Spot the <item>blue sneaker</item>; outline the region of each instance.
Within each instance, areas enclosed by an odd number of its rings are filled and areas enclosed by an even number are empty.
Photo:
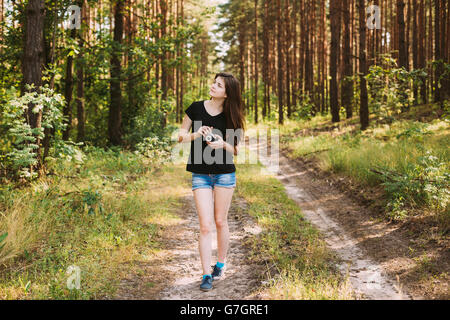
[[[205,277],[204,277],[200,286],[200,289],[203,291],[209,291],[213,288],[212,283],[213,280],[211,276],[207,276]]]
[[[216,265],[214,265],[213,271],[211,275],[212,275],[212,279],[215,281],[216,280],[220,280],[221,276],[222,278],[223,270],[226,267],[220,268]]]

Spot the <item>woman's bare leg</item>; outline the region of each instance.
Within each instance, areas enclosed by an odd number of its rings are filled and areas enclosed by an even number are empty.
[[[211,240],[212,226],[214,214],[213,195],[212,189],[204,188],[198,188],[193,191],[200,225],[199,248],[200,256],[203,270],[203,274],[211,274],[211,254],[212,250],[211,246],[212,238]]]
[[[229,243],[229,229],[227,216],[231,203],[233,193],[235,188],[215,187],[214,198],[214,216],[216,225],[217,235],[217,244],[218,260],[224,264],[226,259]]]

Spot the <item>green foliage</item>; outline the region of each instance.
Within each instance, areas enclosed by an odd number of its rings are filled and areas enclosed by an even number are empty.
[[[15,88],[11,88],[8,93],[9,99],[3,111],[3,117],[6,123],[8,137],[12,143],[12,149],[6,156],[7,160],[14,170],[17,170],[20,177],[29,178],[35,177],[38,173],[30,171],[30,167],[36,164],[39,160],[39,156],[36,151],[39,147],[38,138],[41,142],[44,137],[44,129],[54,129],[57,133],[66,127],[63,121],[62,109],[65,102],[61,94],[55,94],[53,90],[48,88],[48,86],[43,86],[40,93],[35,92],[27,92],[22,96],[18,98]],[[41,127],[36,128],[32,128],[24,116],[28,111],[30,104],[34,105],[32,113],[36,114],[42,112],[42,116]],[[33,86],[26,85],[27,90],[31,90]],[[54,139],[58,139],[58,135],[54,134]]]
[[[381,66],[377,65],[372,65],[369,70],[369,72],[366,78],[368,82],[368,92],[371,98],[371,107],[375,113],[380,113],[382,106],[384,95],[384,89],[386,85],[386,81],[385,70]]]
[[[429,62],[429,63],[432,67],[434,71],[438,68],[442,69],[441,70],[441,73],[439,78],[438,81],[438,87],[441,88],[442,88],[442,81],[445,79],[450,77],[450,63],[446,63],[444,60],[440,59],[441,60],[434,60]]]
[[[442,118],[447,120],[450,121],[450,100],[444,100],[442,104],[442,108],[444,112]]]
[[[84,205],[85,205],[85,208],[88,208],[88,214],[94,214],[96,210],[100,212],[101,214],[103,211],[103,207],[101,203],[102,196],[100,192],[96,191],[86,190],[88,191],[83,191],[83,196],[82,200]]]
[[[166,138],[161,138],[157,136],[150,136],[152,137],[147,137],[143,139],[143,141],[137,144],[135,153],[144,155],[152,160],[152,162],[159,163],[164,163],[170,160],[171,154],[171,143],[169,139],[165,137]]]
[[[133,146],[143,141],[143,139],[147,137],[158,136],[162,137],[167,135],[167,130],[163,126],[163,120],[171,106],[168,102],[162,104],[159,108],[157,99],[147,96],[142,109],[132,119],[132,127],[129,127],[124,137],[124,138],[128,145]]]
[[[422,79],[428,75],[423,69],[416,69],[408,72],[406,69],[397,67],[396,61],[389,55],[382,55],[383,59],[383,66],[377,65],[373,65],[369,68],[369,72],[366,76],[368,83],[368,92],[370,95],[370,107],[375,114],[379,117],[390,118],[392,114],[396,114],[407,110],[414,100],[413,93],[411,89],[411,84],[419,85],[422,83]]]
[[[311,98],[309,94],[305,93],[303,93],[300,97],[299,99],[300,101],[299,105],[293,113],[292,115],[293,119],[304,119],[309,120],[311,119],[313,115],[314,105]]]
[[[84,155],[80,148],[83,143],[76,143],[62,140],[62,131],[66,126],[63,120],[62,109],[65,103],[63,96],[55,92],[46,85],[40,88],[41,93],[33,92],[27,92],[19,98],[17,90],[13,87],[8,90],[8,99],[3,108],[1,116],[2,122],[2,127],[5,134],[2,138],[3,146],[0,152],[0,163],[2,167],[9,169],[13,172],[15,176],[27,179],[31,179],[37,177],[37,173],[29,169],[40,161],[44,164],[45,160],[72,160],[76,163],[83,163]],[[30,103],[35,106],[32,111],[34,114],[42,112],[41,128],[31,128],[26,117]],[[42,147],[42,143],[45,136],[46,128],[48,132],[53,131],[49,136],[49,156],[44,160],[41,152],[37,154],[37,149]],[[27,86],[27,90],[31,90],[34,86]]]
[[[56,139],[53,144],[51,151],[51,153],[54,157],[54,159],[65,160],[78,164],[83,163],[86,158],[85,153],[80,148],[85,144],[81,142],[77,143],[70,141],[64,141],[60,139]]]
[[[405,138],[414,138],[416,142],[422,142],[423,140],[423,136],[425,135],[429,135],[432,133],[426,130],[428,126],[430,125],[426,123],[416,122],[415,123],[402,132],[396,135],[397,140],[398,139]]]
[[[427,206],[433,209],[437,212],[443,212],[447,209],[450,198],[450,192],[449,188],[450,178],[448,167],[445,162],[442,162],[428,150],[425,155],[419,157],[417,163],[408,163],[404,173],[400,174],[387,170],[383,172],[383,180],[382,184],[390,198],[387,205],[389,211],[388,216],[396,221],[406,217],[406,207],[418,207]]]
[[[7,231],[6,233],[5,233],[1,235],[0,236],[0,250],[4,247],[5,243],[4,242],[6,238],[8,235]]]
[[[66,78],[67,57],[73,57],[74,72],[73,77],[74,86],[79,82],[77,71],[83,66],[85,129],[83,141],[102,147],[108,146],[108,123],[110,102],[111,56],[113,51],[118,51],[126,59],[126,63],[122,65],[120,77],[123,89],[121,102],[122,122],[122,131],[124,135],[125,147],[132,147],[151,134],[164,135],[164,118],[171,118],[175,104],[175,95],[169,87],[165,101],[157,100],[162,94],[154,66],[157,61],[162,61],[169,71],[178,66],[181,74],[188,74],[196,68],[196,62],[202,61],[203,48],[201,44],[203,40],[197,35],[206,32],[203,23],[216,7],[210,7],[195,13],[197,19],[196,23],[187,23],[179,18],[166,21],[166,26],[171,28],[172,32],[164,37],[158,37],[164,17],[160,15],[153,17],[142,16],[131,41],[124,41],[120,44],[114,41],[109,26],[101,25],[93,33],[89,43],[71,35],[74,30],[64,29],[59,24],[68,17],[64,13],[66,8],[73,3],[68,0],[45,0],[46,13],[44,20],[44,41],[51,54],[43,66],[42,81],[47,84],[52,83],[55,92],[64,92]],[[4,48],[0,62],[0,114],[3,114],[4,106],[8,100],[6,89],[12,87],[19,88],[22,78],[21,61],[23,54],[24,23],[26,2],[18,1],[4,8],[6,20],[2,22],[4,34],[0,39],[0,46]],[[0,162],[5,163],[7,153],[11,152],[10,140],[4,139],[8,129],[0,115]],[[97,12],[95,17],[90,17],[98,22],[109,20],[110,9]],[[83,20],[80,32],[85,33],[89,27]],[[184,92],[186,97],[194,92],[198,96],[197,88],[192,89]],[[75,98],[70,107],[75,116]],[[17,133],[23,137],[33,133],[29,132]],[[192,83],[200,83],[201,79],[196,76]],[[71,130],[72,138],[76,136],[77,130]],[[37,149],[35,147],[27,152],[28,155]],[[65,46],[58,45],[63,38]],[[88,0],[94,6],[96,1]],[[135,8],[142,5],[134,3]],[[54,61],[65,61],[62,64]],[[31,158],[25,162],[31,163]]]

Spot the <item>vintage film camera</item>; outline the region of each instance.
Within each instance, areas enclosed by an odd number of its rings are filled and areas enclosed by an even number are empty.
[[[205,140],[208,142],[213,142],[217,140],[212,133],[208,133],[205,137]]]

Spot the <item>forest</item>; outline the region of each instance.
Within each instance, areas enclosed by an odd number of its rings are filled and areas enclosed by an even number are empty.
[[[233,283],[217,287],[220,299],[393,299],[398,296],[409,299],[449,299],[450,245],[450,151],[450,3],[444,0],[69,0],[0,0],[0,299],[205,299],[196,292],[196,275],[185,275],[189,284],[183,290],[173,285],[170,294],[165,291],[161,271],[174,280],[176,275],[164,265],[180,257],[170,251],[170,241],[194,248],[181,237],[198,224],[190,188],[191,177],[185,170],[185,163],[172,163],[177,134],[188,107],[195,101],[208,100],[210,88],[218,72],[229,72],[239,80],[248,134],[260,130],[279,132],[280,163],[289,166],[276,177],[257,173],[264,164],[237,163],[238,187],[229,212],[239,224],[229,226],[238,239],[245,228],[261,232],[244,234],[233,250],[246,257],[245,265],[255,266],[248,275],[230,273],[231,280],[247,283],[238,287],[233,297],[226,294]],[[364,254],[353,254],[352,263],[364,260],[397,284],[391,295],[381,279],[382,290],[356,283],[331,265],[340,265],[328,241],[333,224],[315,221],[307,212],[323,210]],[[68,270],[81,270],[81,289],[68,286]],[[253,152],[248,135],[242,153]],[[312,196],[297,200],[301,191]],[[199,264],[197,257],[185,263]]]

